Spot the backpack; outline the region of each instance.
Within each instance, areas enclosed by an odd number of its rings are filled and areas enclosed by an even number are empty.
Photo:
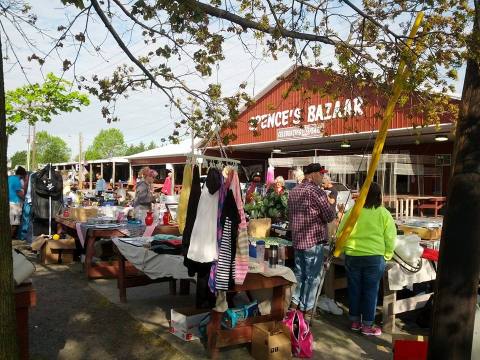
[[[282,321],[287,327],[290,331],[290,335],[292,348],[292,353],[294,357],[305,358],[311,358],[313,354],[313,336],[310,330],[308,323],[305,321],[303,313],[301,311],[294,309],[290,309],[287,313],[285,317]]]

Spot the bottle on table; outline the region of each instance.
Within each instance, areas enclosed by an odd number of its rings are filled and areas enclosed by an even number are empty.
[[[279,245],[278,248],[278,265],[282,265],[283,266],[285,265],[286,253],[286,249],[285,245]]]
[[[278,263],[278,246],[276,245],[272,245],[270,246],[269,257],[269,267],[272,268],[276,268]]]
[[[265,257],[265,241],[261,240],[257,241],[256,242],[256,258],[257,262],[263,266]]]

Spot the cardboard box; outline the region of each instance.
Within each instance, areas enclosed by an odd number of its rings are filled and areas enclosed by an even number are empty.
[[[200,338],[200,334],[198,328],[200,321],[210,314],[210,311],[204,309],[188,308],[179,308],[175,309],[171,309],[170,332],[180,338],[186,341],[189,341]]]
[[[289,330],[282,322],[269,321],[271,322],[258,323],[253,325],[252,338],[252,357],[258,360],[273,360],[292,359],[290,334]]]
[[[69,218],[75,221],[84,222],[86,222],[88,219],[93,218],[98,216],[98,208],[94,207],[74,207],[68,209],[69,213]]]
[[[73,254],[76,247],[74,238],[68,235],[63,239],[55,240],[51,239],[46,235],[38,236],[32,244],[32,249],[40,252],[41,256],[41,262],[44,264],[68,264],[73,262]]]
[[[417,227],[404,225],[400,225],[398,226],[399,230],[403,230],[405,235],[412,234],[417,234],[421,239],[428,240],[436,240],[440,239],[442,230],[442,228],[431,228]]]

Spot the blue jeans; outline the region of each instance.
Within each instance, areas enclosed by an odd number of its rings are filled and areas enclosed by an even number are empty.
[[[33,235],[32,226],[32,207],[31,203],[25,202],[24,201],[22,210],[21,223],[19,227],[18,226],[18,231],[17,236],[19,240],[25,240],[27,244],[31,244]]]
[[[297,305],[300,310],[307,311],[313,308],[317,291],[320,281],[319,275],[323,264],[323,248],[321,244],[319,244],[308,249],[303,250],[295,249],[294,260],[295,258],[295,265],[294,272],[297,280],[297,284],[292,298],[292,302]]]
[[[373,324],[375,316],[379,286],[385,267],[385,262],[384,257],[380,255],[370,256],[351,256],[345,255],[345,265],[348,285],[349,307],[349,317],[351,321],[361,321],[364,325],[369,326]]]

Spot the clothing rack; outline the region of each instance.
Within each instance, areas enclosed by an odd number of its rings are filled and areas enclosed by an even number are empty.
[[[222,162],[228,164],[240,164],[240,161],[238,160],[228,158],[216,157],[212,156],[200,155],[195,154],[193,155],[189,155],[188,157],[192,159],[200,159]]]

